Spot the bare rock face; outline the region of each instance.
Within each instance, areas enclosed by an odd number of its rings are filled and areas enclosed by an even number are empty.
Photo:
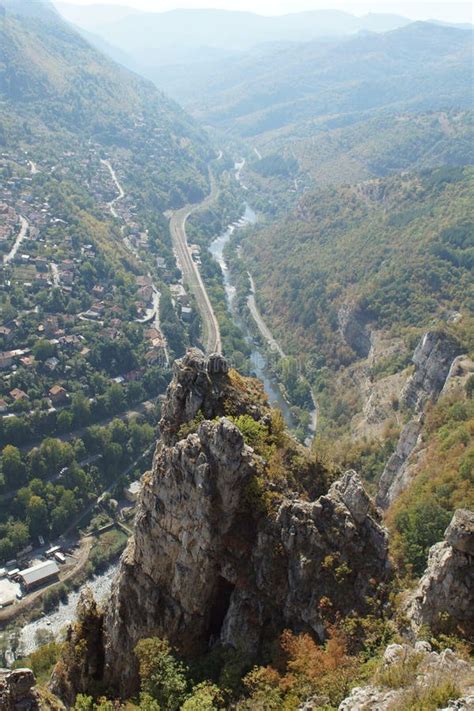
[[[134,535],[123,557],[118,579],[114,586],[105,621],[106,653],[106,679],[122,688],[134,688],[137,670],[133,650],[140,638],[147,636],[165,636],[184,653],[197,653],[210,639],[220,613],[219,606],[225,603],[229,583],[220,574],[229,534],[235,522],[244,485],[253,472],[254,464],[252,453],[244,444],[241,432],[224,417],[217,422],[203,422],[196,433],[170,447],[162,446],[157,451],[151,476],[144,482],[136,518]]]
[[[420,440],[422,428],[422,419],[419,417],[414,417],[405,425],[400,434],[396,449],[390,457],[381,476],[376,500],[377,505],[385,509],[399,496],[409,483],[410,479],[410,464],[409,459]]]
[[[430,331],[425,334],[415,350],[413,357],[415,370],[402,392],[401,401],[404,406],[411,408],[415,412],[412,418],[403,428],[395,451],[389,459],[381,476],[377,498],[377,504],[385,509],[399,496],[409,483],[412,475],[410,465],[410,459],[420,441],[425,407],[428,402],[435,402],[442,391],[448,379],[452,377],[453,365],[460,351],[460,346],[457,340],[442,331]]]
[[[460,627],[468,638],[474,631],[474,513],[467,510],[457,510],[445,533],[445,540],[434,545],[430,551],[427,568],[408,604],[407,613],[413,627],[416,631],[423,625],[427,625],[434,631],[442,631],[447,627]]]
[[[445,533],[445,541],[454,549],[474,557],[474,513],[469,510],[457,509]]]
[[[258,399],[263,400],[263,389],[261,389],[260,398],[254,397],[253,402],[244,394],[240,394],[232,385],[228,375],[229,369],[225,358],[218,354],[213,354],[206,358],[199,349],[190,349],[184,357],[173,364],[173,379],[168,389],[166,398],[163,404],[160,426],[161,440],[166,445],[173,444],[182,425],[191,421],[199,413],[205,419],[212,419],[218,416],[238,414],[239,408],[248,412],[257,419],[261,416]],[[233,405],[234,410],[230,411]]]
[[[454,360],[460,353],[460,346],[458,341],[449,335],[441,331],[429,331],[424,336],[414,352],[413,359],[415,370],[402,394],[402,402],[409,407],[414,408],[415,412],[421,413],[427,401],[436,399],[444,386]]]
[[[22,668],[24,669],[6,670],[0,669],[0,710],[5,711],[35,711],[40,709],[40,700],[35,688],[36,680],[33,673],[30,669]]]
[[[349,304],[345,304],[340,307],[338,314],[339,332],[346,342],[359,357],[366,358],[370,352],[371,344],[370,332],[368,329],[368,319],[357,305]]]
[[[388,671],[395,666],[401,669],[405,666],[415,670],[412,680],[407,682],[405,687],[399,688],[389,688],[377,684],[377,675],[374,683],[367,686],[354,688],[351,693],[339,706],[339,711],[392,711],[403,706],[407,695],[423,696],[423,692],[441,683],[448,681],[455,681],[462,693],[470,688],[472,677],[473,666],[459,657],[448,648],[440,653],[432,652],[429,644],[425,642],[418,642],[414,647],[407,644],[391,644],[386,648],[382,662],[382,671]],[[473,707],[474,697],[470,695],[451,700],[445,711],[470,711]]]
[[[279,492],[280,505],[270,512],[260,498],[264,461],[245,443],[240,430],[221,414],[228,409],[268,422],[268,410],[246,397],[247,381],[232,392],[232,380],[220,361],[216,373],[199,351],[192,352],[175,366],[175,375],[163,410],[162,439],[157,448],[151,473],[145,475],[137,509],[134,534],[123,556],[104,617],[103,631],[105,683],[126,696],[138,690],[137,662],[133,649],[141,637],[164,636],[186,657],[204,652],[217,643],[232,646],[251,658],[286,627],[311,633],[323,641],[325,635],[324,616],[328,608],[344,615],[369,612],[371,600],[382,597],[390,571],[387,550],[387,534],[356,473],[348,472],[317,500],[299,500],[294,492]],[[177,428],[195,418],[198,410],[206,417],[184,438]]]

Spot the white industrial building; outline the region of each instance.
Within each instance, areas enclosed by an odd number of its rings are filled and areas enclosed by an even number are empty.
[[[47,582],[50,582],[57,578],[59,572],[59,568],[56,562],[52,560],[48,560],[48,561],[40,563],[19,572],[18,576],[26,590],[30,590]]]

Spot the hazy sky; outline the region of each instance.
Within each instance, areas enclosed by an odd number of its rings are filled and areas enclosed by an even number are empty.
[[[124,5],[156,12],[178,8],[208,8],[212,7],[233,10],[247,10],[267,15],[315,9],[339,9],[358,15],[364,14],[368,12],[386,12],[404,15],[412,19],[427,19],[431,18],[454,22],[472,22],[472,6],[471,2],[455,1],[434,2],[430,0],[397,1],[395,0],[264,0],[85,0],[63,0],[72,4],[109,4]]]

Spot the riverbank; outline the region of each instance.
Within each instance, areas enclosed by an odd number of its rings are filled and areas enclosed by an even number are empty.
[[[62,633],[75,618],[77,605],[83,587],[90,588],[96,600],[99,604],[109,596],[113,580],[117,571],[119,563],[118,561],[109,566],[103,573],[95,575],[85,583],[82,588],[69,594],[66,602],[61,602],[56,610],[23,626],[20,633],[18,654],[25,657],[40,646],[45,637],[56,640],[61,637]]]
[[[237,230],[254,225],[257,221],[257,215],[246,201],[244,214],[241,219],[230,224],[209,246],[209,250],[214,259],[219,265],[221,271],[227,307],[234,323],[238,326],[250,351],[249,358],[252,370],[258,378],[262,380],[270,402],[281,410],[288,427],[295,432],[299,431],[298,436],[307,446],[311,446],[317,427],[317,404],[312,390],[310,395],[313,408],[308,410],[304,418],[309,420],[302,425],[294,416],[294,406],[275,372],[275,358],[278,362],[287,357],[282,348],[271,332],[259,311],[256,300],[255,286],[251,274],[247,272],[250,288],[246,298],[246,310],[249,318],[242,316],[237,301],[237,287],[233,279],[232,271],[227,264],[224,255],[227,246]],[[241,173],[246,160],[234,163],[235,177],[242,187]]]

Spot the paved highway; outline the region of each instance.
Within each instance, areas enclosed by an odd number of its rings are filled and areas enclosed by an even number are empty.
[[[186,230],[186,222],[189,216],[194,212],[205,207],[214,200],[218,192],[215,181],[211,175],[211,191],[208,197],[201,203],[194,205],[189,205],[173,212],[170,222],[170,230],[173,244],[179,267],[182,273],[184,281],[196,300],[203,324],[203,336],[204,346],[207,353],[221,353],[222,347],[219,325],[200,274],[197,264],[193,261],[187,241]]]

